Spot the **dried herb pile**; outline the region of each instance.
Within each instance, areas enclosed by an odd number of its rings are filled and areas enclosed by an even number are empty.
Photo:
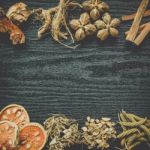
[[[77,121],[72,119],[67,118],[65,115],[57,114],[56,114],[46,120],[44,123],[45,130],[47,131],[49,139],[50,139],[49,146],[49,150],[64,150],[66,148],[71,146],[75,144],[79,144],[80,142],[80,134]]]
[[[133,114],[129,113],[127,113],[124,111],[123,111],[119,114],[119,118],[120,122],[119,123],[123,130],[123,132],[117,136],[120,140],[121,138],[121,144],[122,148],[127,150],[131,150],[135,148],[140,145],[140,144],[145,143],[149,146],[150,146],[150,120],[146,118],[142,118]]]

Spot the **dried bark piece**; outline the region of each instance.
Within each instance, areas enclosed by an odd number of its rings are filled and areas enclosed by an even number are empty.
[[[124,21],[129,21],[134,19],[136,15],[136,13],[132,13],[134,14],[122,16],[121,20]],[[146,17],[150,16],[150,10],[146,10],[144,13],[143,17]]]
[[[149,1],[150,0],[142,0],[142,1],[138,9],[135,17],[131,27],[129,31],[129,33],[126,38],[126,40],[133,42],[135,39],[137,35],[141,21],[145,11],[148,5]]]
[[[148,24],[147,24],[137,37],[134,41],[134,43],[138,46],[143,42],[145,38],[150,32],[150,23]]]
[[[19,27],[12,23],[5,15],[1,10],[0,17],[0,32],[3,33],[4,33],[8,32],[10,36],[10,40],[11,40],[13,45],[21,44],[25,43],[25,36],[24,34]]]
[[[27,21],[31,14],[31,11],[30,11],[25,3],[20,2],[18,3],[17,3],[11,6],[8,10],[6,16],[14,23],[18,25],[22,24],[22,23]]]
[[[19,128],[23,128],[22,127],[30,122],[29,116],[27,112],[24,107],[19,105],[13,104],[11,105],[9,105],[3,109],[0,113],[0,120],[3,121],[1,120],[6,120],[11,121],[17,124]]]
[[[47,134],[42,125],[41,125],[37,123],[30,123],[26,125],[21,129],[19,136],[20,144],[18,148],[16,149],[21,150],[42,150],[44,147],[46,143],[47,138]]]
[[[8,121],[0,121],[0,149],[3,150],[12,150],[17,146],[18,142],[18,128],[16,124],[12,122]]]

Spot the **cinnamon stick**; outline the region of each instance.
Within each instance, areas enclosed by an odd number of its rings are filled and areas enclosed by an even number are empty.
[[[138,32],[141,21],[145,11],[148,5],[149,1],[150,0],[142,0],[142,1],[138,9],[133,22],[128,34],[126,38],[126,40],[133,42],[135,39]]]
[[[149,25],[149,22],[147,23],[142,24],[139,28],[139,31],[137,32],[141,32],[148,23]],[[129,30],[125,32],[125,35],[128,35],[129,34]]]
[[[136,13],[132,13],[134,14],[122,16],[121,20],[124,21],[129,21],[134,19],[136,15]],[[143,16],[146,17],[150,16],[150,10],[147,10],[145,11]]]
[[[150,23],[148,24],[147,24],[138,36],[135,40],[134,43],[138,46],[144,41],[145,37],[149,34],[150,30]]]

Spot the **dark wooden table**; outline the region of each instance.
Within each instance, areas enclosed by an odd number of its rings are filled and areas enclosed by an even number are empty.
[[[150,117],[150,41],[148,37],[142,45],[138,49],[125,42],[124,32],[128,30],[131,22],[121,24],[120,31],[120,36],[118,40],[109,40],[104,43],[101,43],[95,38],[87,40],[81,46],[75,50],[65,48],[48,37],[40,41],[36,40],[37,29],[39,28],[40,24],[29,23],[28,27],[24,29],[27,39],[27,45],[23,48],[17,49],[13,47],[6,37],[0,37],[0,109],[9,104],[14,103],[20,104],[26,107],[31,117],[31,120],[42,123],[51,113],[63,113],[70,117],[77,119],[82,126],[87,116],[98,117],[106,116],[110,117],[115,121],[117,121],[117,113],[123,109],[127,111],[135,113],[142,116],[146,116]],[[114,17],[120,17],[124,14],[129,14],[135,12],[140,2],[139,0],[105,0],[110,4],[111,8],[110,11]],[[26,0],[25,2],[32,7],[48,7],[53,6],[58,2],[55,0]],[[18,0],[0,0],[0,5],[6,8]],[[82,145],[72,148],[82,150]],[[148,17],[142,22],[150,21]],[[83,150],[87,150],[85,146]],[[147,148],[141,149],[146,150]]]

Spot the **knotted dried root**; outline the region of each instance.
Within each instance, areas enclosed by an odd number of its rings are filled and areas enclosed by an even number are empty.
[[[70,46],[63,43],[61,40],[67,40],[69,35],[73,43],[70,44],[75,43],[73,36],[67,24],[68,9],[69,11],[72,7],[79,6],[81,5],[77,3],[76,3],[71,0],[60,0],[58,6],[51,8],[50,8],[46,10],[41,8],[42,9],[33,10],[33,13],[36,14],[37,18],[43,23],[42,27],[38,30],[38,38],[42,39],[41,38],[45,35],[50,32],[54,40],[63,45],[70,48],[75,48],[74,46]]]

